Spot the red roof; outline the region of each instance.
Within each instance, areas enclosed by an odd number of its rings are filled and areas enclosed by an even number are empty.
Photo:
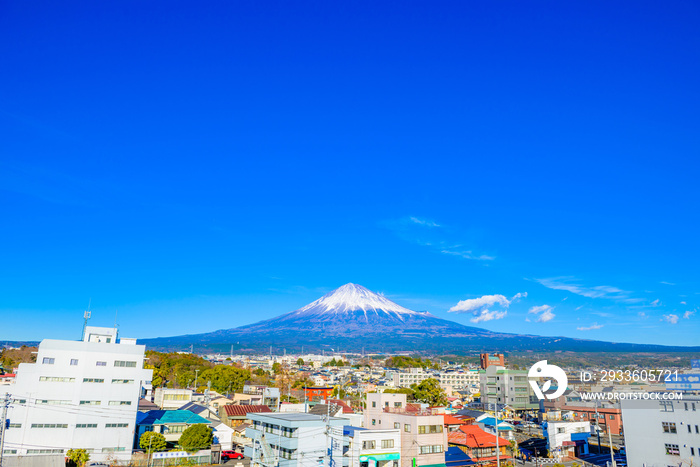
[[[462,425],[467,424],[467,422],[461,419],[455,417],[449,414],[444,414],[444,425]]]
[[[245,417],[249,413],[268,413],[273,411],[266,405],[226,405],[223,407],[227,417]]]
[[[496,436],[486,432],[475,425],[461,425],[458,431],[448,433],[448,443],[456,444],[473,448],[496,447]],[[509,441],[500,437],[498,439],[499,446],[509,446]]]

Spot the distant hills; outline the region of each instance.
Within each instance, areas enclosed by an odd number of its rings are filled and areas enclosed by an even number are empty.
[[[700,347],[687,347],[618,343],[568,338],[502,333],[464,325],[437,317],[427,312],[418,312],[407,309],[359,285],[348,283],[300,309],[272,319],[231,329],[224,329],[208,333],[138,340],[154,350],[189,350],[191,345],[195,351],[219,351],[224,352],[267,351],[272,345],[278,353],[283,347],[289,353],[304,351],[393,352],[405,351],[460,354],[475,351],[531,351],[544,352],[559,351],[612,352],[700,352]]]

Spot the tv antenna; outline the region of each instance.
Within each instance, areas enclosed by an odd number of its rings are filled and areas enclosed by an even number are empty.
[[[88,309],[84,311],[84,321],[82,333],[81,338],[82,341],[85,337],[85,333],[88,321],[90,319],[91,315],[90,307],[91,305],[91,297],[89,300],[89,304],[87,308]]]

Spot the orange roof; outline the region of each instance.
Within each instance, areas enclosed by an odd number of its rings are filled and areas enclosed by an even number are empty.
[[[457,418],[449,414],[444,414],[444,425],[462,425],[467,423],[464,420]]]
[[[458,431],[448,433],[448,443],[456,444],[472,448],[495,447],[496,445],[496,436],[486,432],[475,425],[461,425]],[[509,446],[509,441],[500,437],[498,439],[499,446]]]

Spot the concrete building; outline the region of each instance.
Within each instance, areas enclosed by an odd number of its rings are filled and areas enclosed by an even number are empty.
[[[484,370],[480,370],[480,378],[481,400],[485,407],[488,404],[495,406],[495,404],[504,405],[508,406],[516,411],[520,411],[535,410],[539,409],[539,401],[533,392],[531,387],[528,382],[528,372],[524,370],[511,370],[504,367],[491,365]]]
[[[585,421],[546,421],[545,435],[547,439],[547,449],[556,456],[560,458],[567,455],[576,456],[580,454],[588,454],[588,439],[591,434],[590,424]]]
[[[685,465],[698,465],[700,461],[700,396],[684,395],[683,400],[621,400],[622,416],[625,428],[624,435],[627,457],[627,466],[632,467],[661,467]]]
[[[344,440],[343,444],[344,448],[343,467],[371,467],[385,467],[400,467],[401,437],[399,429],[379,430],[370,430],[358,427],[345,426],[343,432]]]
[[[493,354],[482,353],[480,356],[480,365],[482,369],[486,369],[490,366],[496,366],[505,367],[505,358],[503,354]]]
[[[187,403],[193,401],[193,390],[189,389],[180,389],[159,387],[155,389],[154,396],[154,402],[160,409],[167,410],[175,410]]]
[[[420,368],[411,368],[406,370],[393,372],[392,379],[394,387],[409,387],[414,384],[419,384],[426,379],[433,378],[438,380],[442,389],[461,388],[468,387],[474,385],[479,385],[480,381],[479,370],[473,370],[454,371],[432,372],[427,372]]]
[[[444,467],[445,463],[445,453],[447,446],[447,433],[444,429],[444,416],[436,411],[424,408],[417,404],[407,404],[406,394],[397,394],[371,393],[367,395],[367,407],[364,414],[364,427],[371,429],[399,429],[401,434],[401,467],[421,466]]]
[[[14,385],[2,387],[11,394],[13,401],[8,411],[9,429],[5,432],[5,456],[61,454],[72,448],[86,448],[94,461],[113,459],[126,460],[131,458],[138,405],[142,384],[151,382],[152,370],[143,369],[145,346],[136,344],[136,339],[118,338],[117,329],[87,326],[82,341],[43,340],[39,346],[36,363],[20,363]]]
[[[342,428],[346,420],[332,417],[327,420],[323,417],[311,414],[295,413],[252,413],[248,415],[253,425],[246,429],[246,436],[252,440],[252,446],[246,446],[244,452],[246,456],[251,457],[251,467],[317,467],[325,463],[333,438],[336,449],[333,455],[342,458]],[[326,436],[330,428],[331,436]]]

